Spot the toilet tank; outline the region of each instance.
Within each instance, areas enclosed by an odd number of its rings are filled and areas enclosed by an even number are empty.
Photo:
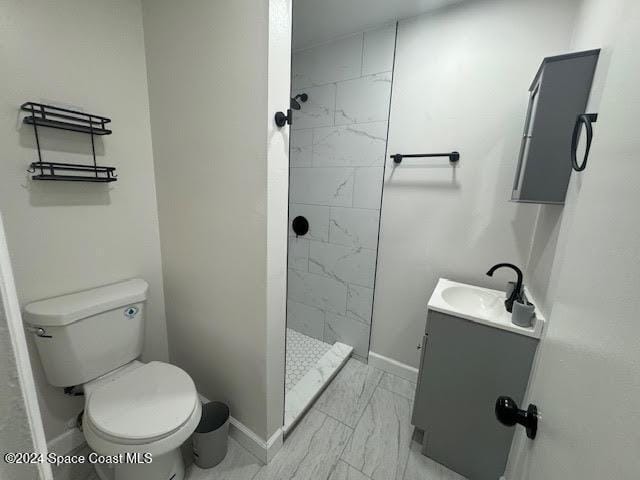
[[[140,356],[143,344],[145,303],[147,297],[148,283],[138,278],[118,283],[31,303],[24,308],[24,319],[33,335],[47,379],[53,386],[64,387],[83,384],[130,362]]]

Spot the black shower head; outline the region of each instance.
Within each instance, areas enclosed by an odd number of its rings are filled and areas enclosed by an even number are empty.
[[[305,93],[304,93],[296,95],[294,98],[291,99],[291,108],[295,110],[301,110],[301,106],[297,99],[304,103],[308,100],[308,95]]]

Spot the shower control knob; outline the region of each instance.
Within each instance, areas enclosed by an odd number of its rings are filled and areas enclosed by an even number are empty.
[[[296,236],[304,236],[309,230],[309,223],[307,219],[303,216],[298,216],[294,218],[292,224],[292,228]]]
[[[284,112],[280,111],[275,114],[275,122],[278,127],[283,127],[287,124],[292,125],[292,114],[291,109],[288,109],[286,115]]]

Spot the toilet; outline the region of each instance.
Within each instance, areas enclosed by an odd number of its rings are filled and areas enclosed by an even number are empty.
[[[138,278],[115,284],[31,303],[25,307],[24,318],[34,337],[48,382],[57,387],[65,387],[67,392],[84,392],[85,402],[82,427],[87,443],[97,455],[105,456],[105,460],[123,459],[125,463],[95,463],[96,472],[100,480],[184,480],[185,470],[180,447],[191,435],[200,421],[201,403],[192,379],[185,371],[173,365],[157,361],[143,363],[138,360],[142,350],[144,331],[145,304],[149,284]]]

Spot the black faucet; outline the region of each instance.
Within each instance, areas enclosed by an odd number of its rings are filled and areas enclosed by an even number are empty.
[[[511,268],[516,272],[517,276],[517,282],[513,291],[510,296],[504,301],[505,307],[508,312],[512,312],[513,307],[513,303],[517,300],[522,301],[521,291],[523,282],[523,274],[520,268],[512,264],[508,263],[500,263],[493,266],[487,273],[488,276],[492,276],[495,271],[500,268]]]

